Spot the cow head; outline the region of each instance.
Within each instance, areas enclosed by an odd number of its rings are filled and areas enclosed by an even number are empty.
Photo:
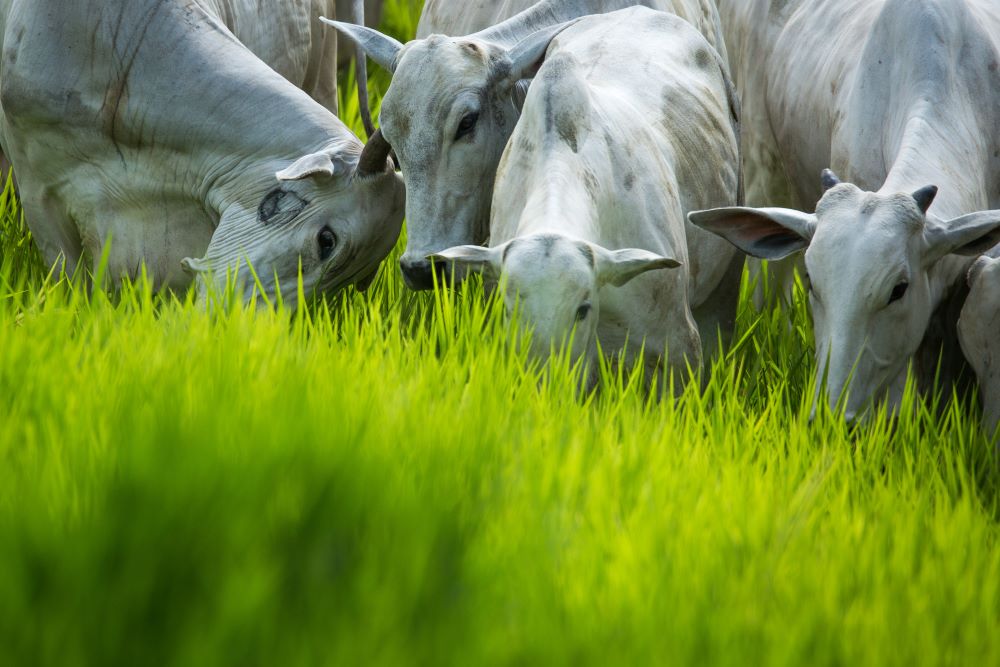
[[[403,45],[379,33],[361,26],[327,21],[362,46],[371,58],[394,75],[383,101],[380,114],[380,127],[397,154],[407,188],[406,212],[409,242],[400,263],[405,281],[413,289],[429,289],[433,283],[428,255],[454,245],[484,243],[488,238],[490,204],[496,172],[504,148],[516,124],[527,83],[541,65],[551,40],[570,24],[562,24],[534,33],[510,49],[473,37],[452,38],[437,35]]]
[[[497,247],[459,246],[432,255],[430,259],[466,270],[482,272],[487,278],[500,281],[508,315],[517,307],[521,320],[532,329],[532,352],[538,358],[546,359],[553,345],[566,344],[572,338],[572,357],[574,361],[592,352],[601,310],[601,290],[606,286],[620,287],[647,271],[680,266],[677,261],[640,249],[608,250],[598,245],[556,234],[537,234],[518,238]]]
[[[871,400],[888,398],[892,407],[898,406],[907,365],[925,335],[933,308],[930,286],[931,268],[949,253],[977,254],[992,246],[1000,236],[1000,211],[984,211],[945,221],[926,215],[938,190],[932,185],[910,193],[871,193],[839,180],[828,170],[822,177],[826,191],[813,215],[789,209],[736,207],[689,213],[691,223],[722,236],[752,256],[775,261],[803,249],[811,287],[810,298],[814,322],[817,365],[826,377],[825,383],[831,406],[842,400],[848,420],[862,416]]]
[[[235,283],[248,299],[258,280],[268,296],[280,291],[285,304],[295,304],[300,268],[305,294],[330,293],[350,284],[364,285],[373,277],[382,259],[390,252],[400,232],[405,195],[402,183],[387,161],[389,147],[377,133],[360,156],[340,145],[291,161],[258,196],[233,203],[225,209],[204,258],[183,260],[185,269],[199,276],[203,288],[213,281],[220,288],[234,271]]]

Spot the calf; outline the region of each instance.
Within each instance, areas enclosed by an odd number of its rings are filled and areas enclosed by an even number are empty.
[[[489,248],[463,245],[434,254],[435,258],[501,278],[508,310],[519,300],[522,317],[534,328],[534,350],[544,356],[552,344],[565,340],[575,328],[572,351],[575,358],[593,354],[595,338],[607,352],[623,349],[628,339],[632,354],[645,342],[645,365],[652,374],[664,363],[673,371],[701,365],[700,335],[691,310],[721,300],[733,307],[738,281],[723,281],[728,269],[741,258],[721,240],[685,224],[685,212],[709,202],[737,202],[739,187],[738,127],[724,62],[700,33],[678,17],[643,7],[581,19],[552,40],[546,59],[528,93],[522,115],[501,160],[493,202]]]

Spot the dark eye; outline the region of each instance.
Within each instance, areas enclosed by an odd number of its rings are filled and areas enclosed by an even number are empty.
[[[889,300],[890,304],[903,298],[908,288],[908,283],[904,282],[901,282],[894,287],[891,293]]]
[[[324,261],[330,258],[336,245],[337,239],[334,233],[328,226],[324,226],[320,231],[317,237],[317,241],[319,248],[320,259]]]
[[[579,322],[583,321],[589,314],[592,308],[592,306],[589,302],[585,302],[580,305],[576,312],[576,321]]]
[[[479,112],[472,112],[465,115],[460,122],[455,137],[456,141],[470,134],[474,129],[479,117]]]

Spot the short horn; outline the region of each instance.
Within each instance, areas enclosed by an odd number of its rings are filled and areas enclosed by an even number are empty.
[[[821,176],[821,182],[824,192],[840,184],[841,182],[838,176],[830,169],[823,169]]]
[[[361,176],[365,176],[381,174],[386,171],[386,162],[392,149],[390,145],[385,139],[379,128],[371,137],[365,145],[360,157],[357,168],[356,173]]]

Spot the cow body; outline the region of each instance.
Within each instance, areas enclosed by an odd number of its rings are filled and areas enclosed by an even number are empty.
[[[615,353],[631,340],[633,353],[645,342],[646,367],[652,374],[664,360],[674,370],[701,363],[700,335],[691,310],[738,292],[738,282],[723,283],[736,254],[725,242],[685,223],[686,212],[716,202],[737,203],[739,187],[738,121],[724,62],[698,31],[676,16],[641,7],[583,19],[556,36],[528,93],[522,115],[506,149],[497,176],[490,231],[491,252],[504,283],[509,308],[520,298],[520,312],[535,329],[540,353],[577,326],[577,355],[592,352],[593,332],[605,351]]]
[[[860,415],[866,402],[877,395],[898,404],[908,362],[935,358],[941,341],[926,338],[929,331],[946,330],[944,344],[954,340],[954,322],[931,325],[932,315],[949,311],[972,259],[959,255],[980,253],[992,233],[992,215],[984,212],[1000,205],[1000,7],[983,0],[867,0],[775,2],[768,0],[723,0],[720,5],[730,43],[735,76],[742,93],[748,202],[811,210],[818,200],[815,216],[793,210],[735,211],[731,217],[715,214],[700,219],[709,227],[728,236],[748,251],[769,260],[808,246],[805,259],[811,281],[819,367],[826,372],[831,403],[846,395],[847,416]],[[843,180],[817,177],[829,165]],[[924,377],[934,373],[933,362],[917,369]]]
[[[3,142],[17,171],[28,225],[48,261],[63,257],[71,270],[85,258],[95,261],[110,240],[109,272],[114,276],[135,276],[143,262],[156,284],[184,288],[192,278],[182,270],[182,259],[206,255],[205,259],[187,261],[188,268],[202,275],[209,270],[222,274],[253,261],[265,288],[274,291],[277,279],[286,295],[294,297],[297,265],[301,262],[306,288],[335,288],[371,273],[389,249],[401,222],[402,188],[396,177],[380,168],[366,178],[355,178],[362,145],[336,117],[257,58],[233,36],[216,14],[198,2],[149,0],[58,2],[54,0],[9,0],[4,17],[0,90]],[[284,182],[274,175],[286,169]]]
[[[505,21],[467,37],[452,38],[437,34],[402,45],[372,32],[341,25],[337,27],[364,44],[375,60],[394,74],[383,101],[380,118],[382,130],[397,154],[407,185],[408,244],[400,264],[409,287],[427,290],[433,283],[428,255],[455,244],[484,243],[488,236],[490,203],[496,171],[502,151],[519,117],[525,89],[537,66],[525,54],[545,56],[532,50],[534,44],[547,43],[545,33],[582,16],[642,5],[675,14],[689,21],[721,55],[725,51],[715,4],[697,0],[544,0]],[[455,17],[466,10],[466,5],[454,4]],[[522,59],[522,68],[515,72],[512,63]]]

